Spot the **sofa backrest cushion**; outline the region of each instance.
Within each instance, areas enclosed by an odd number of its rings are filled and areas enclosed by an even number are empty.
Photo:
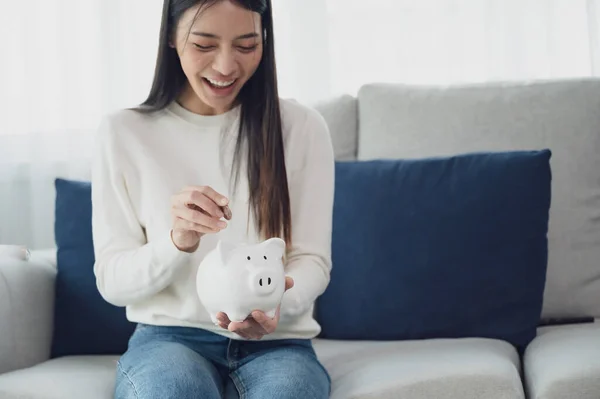
[[[55,291],[55,299],[54,330],[51,351],[51,358],[72,355],[85,355],[120,354],[126,351],[129,338],[136,325],[126,319],[125,308],[112,306],[102,298],[97,288],[93,267],[95,262],[92,235],[91,214],[92,210],[91,197],[91,186],[90,182],[69,180],[60,178],[55,180],[56,197],[55,206],[55,235],[57,250],[57,273]]]
[[[549,232],[549,263],[543,315],[549,317],[600,316],[600,79],[565,80],[444,87],[409,86],[396,84],[376,84],[364,86],[359,93],[359,138],[358,159],[365,160],[383,158],[416,158],[448,155],[477,151],[497,151],[548,148],[552,150],[553,192]]]
[[[317,301],[316,316],[322,327],[321,338],[338,339],[395,340],[480,337],[504,340],[523,350],[535,336],[541,313],[547,263],[547,233],[551,191],[550,151],[545,151],[467,154],[451,157],[414,160],[393,160],[338,162],[336,168],[336,191],[334,205],[332,253],[333,268],[329,287]]]
[[[324,118],[329,128],[336,160],[343,161],[355,160],[357,156],[358,136],[357,99],[349,95],[341,95],[312,105]]]

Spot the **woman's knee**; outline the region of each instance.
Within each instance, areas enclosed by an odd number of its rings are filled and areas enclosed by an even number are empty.
[[[292,398],[315,399],[325,399],[329,397],[331,389],[331,383],[329,375],[313,353],[303,349],[298,350],[292,349],[281,349],[262,355],[239,368],[232,376],[241,397],[251,399],[269,397],[276,397],[280,399]]]
[[[220,375],[214,365],[192,350],[179,343],[171,342],[152,342],[130,350],[125,353],[118,362],[115,391],[115,399],[131,399],[178,398],[182,399],[193,398],[221,398],[222,383]]]

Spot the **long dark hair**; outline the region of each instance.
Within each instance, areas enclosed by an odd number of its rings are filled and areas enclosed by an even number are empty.
[[[239,5],[261,15],[264,44],[263,56],[256,71],[240,91],[237,101],[240,105],[240,122],[238,139],[236,145],[234,162],[235,182],[239,179],[239,169],[242,149],[247,142],[247,165],[250,202],[259,231],[263,238],[280,237],[291,244],[291,217],[288,184],[285,164],[278,90],[271,0],[235,0]],[[177,99],[187,80],[183,70],[176,50],[169,45],[169,41],[181,16],[190,8],[199,5],[201,10],[222,0],[164,0],[160,39],[154,80],[148,97],[137,110],[144,112],[153,112],[161,110]]]

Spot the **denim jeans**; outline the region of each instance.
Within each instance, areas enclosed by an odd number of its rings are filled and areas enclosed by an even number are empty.
[[[166,399],[170,398],[185,399],[239,398],[244,399],[292,398],[313,399],[329,398],[331,379],[317,358],[310,340],[295,339],[250,341],[234,340],[203,330],[192,328],[155,326],[139,324],[129,342],[128,351],[118,360],[115,393],[116,399]]]

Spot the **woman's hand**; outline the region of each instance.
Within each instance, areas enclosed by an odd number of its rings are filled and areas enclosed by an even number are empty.
[[[181,191],[172,197],[172,204],[171,211],[173,222],[171,234],[171,238],[174,244],[180,251],[191,252],[195,251],[198,247],[201,237],[206,234],[216,233],[227,227],[227,223],[221,220],[223,218],[230,220],[232,216],[228,206],[228,199],[211,188],[207,186],[191,186],[185,188]]]
[[[253,311],[251,315],[247,319],[242,322],[231,322],[226,314],[222,312],[217,313],[217,319],[219,322],[219,326],[232,332],[236,333],[243,338],[248,339],[255,339],[259,340],[264,336],[272,333],[276,330],[279,320],[280,308],[278,305],[274,318],[269,318],[266,314],[261,311]],[[285,291],[293,287],[294,283],[293,279],[290,277],[286,277],[285,284]]]

